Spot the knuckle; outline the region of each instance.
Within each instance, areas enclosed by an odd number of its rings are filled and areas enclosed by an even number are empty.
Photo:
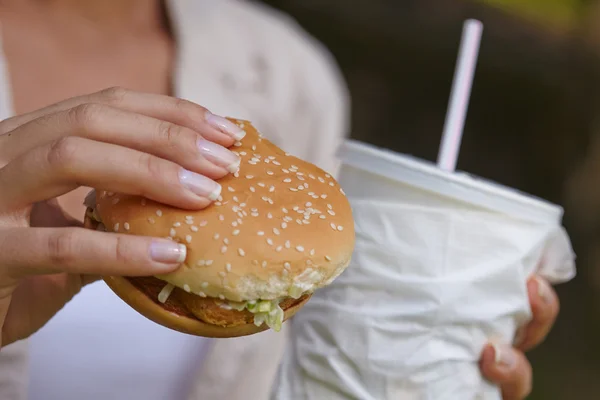
[[[50,167],[54,169],[64,170],[73,165],[77,157],[79,145],[79,140],[74,137],[63,137],[56,140],[50,144],[47,155],[47,162]]]
[[[114,255],[116,262],[121,264],[130,265],[132,259],[131,254],[129,243],[126,237],[122,236],[117,236],[115,242],[114,251]]]
[[[159,158],[149,154],[144,153],[139,156],[138,165],[143,174],[145,174],[151,182],[159,182],[164,180],[165,172],[165,162]]]
[[[68,111],[68,118],[70,123],[79,128],[86,128],[93,124],[96,119],[103,113],[104,106],[96,103],[87,103],[76,106]]]
[[[129,90],[118,86],[114,86],[116,87],[111,87],[103,90],[98,93],[99,97],[107,103],[114,105],[121,104],[129,92]]]
[[[159,124],[157,132],[159,143],[163,146],[170,147],[174,147],[179,139],[183,136],[184,130],[181,126],[168,122],[163,121]]]
[[[47,251],[49,262],[53,265],[70,265],[74,263],[76,259],[77,249],[77,236],[71,231],[66,230],[63,232],[59,232],[48,237],[47,246]]]

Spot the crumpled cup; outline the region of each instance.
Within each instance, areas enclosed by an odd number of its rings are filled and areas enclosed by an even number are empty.
[[[531,318],[526,282],[534,272],[554,283],[566,282],[575,276],[575,257],[567,234],[561,225],[562,211],[560,207],[497,185],[460,174],[446,173],[424,162],[349,141],[342,150],[343,163],[340,181],[352,204],[356,231],[356,245],[352,262],[347,270],[328,287],[317,292],[292,321],[292,336],[272,396],[276,400],[314,399],[409,400],[501,400],[500,390],[482,377],[478,364],[483,347],[490,339],[510,343],[518,327]]]

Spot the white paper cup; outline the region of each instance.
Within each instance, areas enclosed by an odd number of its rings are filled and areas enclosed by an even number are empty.
[[[460,173],[446,173],[430,163],[349,140],[340,149],[341,166],[339,180],[352,206],[356,235],[355,251],[348,269],[329,286],[317,292],[292,322],[292,343],[284,361],[274,399],[315,399],[339,400],[353,398],[368,400],[414,399],[423,400],[501,400],[501,392],[481,376],[478,362],[485,344],[492,340],[510,344],[519,325],[531,318],[526,281],[534,272],[553,282],[564,282],[574,277],[575,269],[569,238],[561,225],[563,211],[561,207],[505,187]]]

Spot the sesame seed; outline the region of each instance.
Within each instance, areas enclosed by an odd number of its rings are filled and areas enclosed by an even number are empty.
[[[308,202],[304,205],[307,207],[311,207],[312,205],[312,203],[310,202]]]
[[[196,266],[203,266],[207,263],[206,262],[205,260],[198,260],[196,264],[198,265]]]
[[[269,191],[270,192],[274,192],[275,191],[275,187],[274,186],[270,186]]]
[[[300,252],[303,252],[304,251],[304,247],[302,246],[296,246],[296,250]]]
[[[290,172],[288,169],[282,168],[282,171],[287,174],[291,173]]]
[[[315,249],[311,249],[310,251],[310,255],[313,256],[315,255]]]
[[[282,251],[283,247],[281,246],[277,246],[276,249],[277,253],[278,252]]]
[[[292,182],[293,181],[289,178],[285,178],[283,181],[283,182],[288,183]]]
[[[218,233],[216,233],[213,235],[213,239],[215,240],[218,240],[220,236]]]
[[[289,188],[289,190],[293,192],[297,192],[298,190],[298,189],[291,187],[293,188]]]
[[[263,236],[264,235],[264,231],[259,231],[256,233],[260,236]]]
[[[231,223],[232,227],[237,227],[238,223],[239,222],[235,221]]]
[[[232,200],[233,198],[233,202],[234,201],[237,203],[239,203],[239,200],[237,196],[233,196]]]
[[[235,230],[231,233],[235,236],[237,236],[240,232],[241,231],[237,229]]]
[[[259,181],[258,186],[259,186],[264,188],[266,185],[264,183],[260,182]]]
[[[320,197],[323,199],[326,199],[328,196],[326,194],[322,194]]]
[[[331,257],[326,255],[325,258],[327,261],[331,261]]]
[[[223,240],[224,244],[229,245],[229,239],[228,238],[224,238]]]
[[[188,284],[184,284],[183,287],[184,290],[189,293],[190,291],[191,290],[189,285]]]
[[[201,297],[207,297],[207,295],[203,292],[201,291],[197,294]]]
[[[288,269],[291,268],[291,264],[289,262],[285,262],[284,264],[284,268]]]
[[[280,235],[280,231],[276,228],[273,228],[273,233],[276,235]]]
[[[190,219],[186,219],[185,222],[187,225],[191,225],[195,222],[194,221]]]
[[[329,182],[329,186],[332,186],[333,188],[334,184],[333,182]]]
[[[244,256],[245,254],[244,250],[240,248],[238,249],[238,253],[240,256]]]
[[[248,179],[252,179],[255,177],[252,175],[246,175],[246,178]]]
[[[330,223],[330,227],[334,230],[337,230],[337,228],[335,224],[334,223]]]
[[[208,282],[202,282],[201,287],[203,288],[207,288],[209,286]]]
[[[343,226],[339,225],[337,228],[338,231],[342,231],[343,230]]]
[[[219,294],[218,296],[220,298],[218,299],[225,300],[225,298],[223,294]]]
[[[221,249],[221,253],[223,254],[227,252],[228,247],[226,246],[222,246]]]
[[[206,265],[209,266],[213,264],[213,260],[206,260]]]
[[[190,230],[192,230],[194,232],[198,232],[198,230],[199,230],[197,226],[192,225],[191,227],[190,225]]]
[[[221,215],[218,216],[220,217],[218,217],[220,221],[224,221],[224,217],[221,213]]]
[[[284,207],[283,206],[282,211],[287,214],[288,212],[288,210]]]
[[[201,221],[199,225],[202,227],[206,226],[208,222],[209,221],[204,220],[202,221]]]
[[[328,210],[328,214],[333,215],[331,216],[335,216],[335,212],[331,210]]]
[[[226,277],[226,273],[222,271],[220,271],[219,274],[222,278],[225,278]]]
[[[287,228],[287,224],[286,222],[282,222],[281,224],[281,228],[283,229]]]
[[[150,218],[149,216],[148,221],[150,224],[154,224],[155,222],[155,221],[151,216]]]
[[[162,211],[159,209],[157,211],[156,209],[156,214],[159,218],[160,217],[162,216]]]
[[[226,266],[226,270],[229,272],[231,272],[232,267],[230,263],[227,263]]]
[[[267,216],[267,218],[272,219],[273,217],[271,213],[268,213]]]
[[[175,237],[176,235],[176,230],[173,228],[171,228],[169,232],[170,236]]]
[[[119,198],[115,198],[112,200],[112,204],[115,205],[119,202],[120,199]]]
[[[268,238],[266,239],[268,240],[266,240],[268,244],[272,246],[274,243],[272,239]]]
[[[291,249],[291,244],[289,240],[288,239],[285,243],[285,247],[289,249],[290,247]]]
[[[255,188],[252,186],[250,186],[249,189],[251,192],[255,192]]]
[[[322,219],[326,219],[326,216],[324,215],[320,215],[319,218]]]

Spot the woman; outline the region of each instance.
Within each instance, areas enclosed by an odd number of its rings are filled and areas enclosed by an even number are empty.
[[[43,326],[30,340],[30,375],[20,375],[26,358],[26,342],[6,346],[0,354],[0,398],[24,400],[27,385],[30,399],[107,399],[206,399],[267,398],[286,337],[272,332],[247,338],[215,342],[171,332],[140,317],[101,284],[90,285],[51,320],[47,320],[98,274],[151,274],[176,268],[184,250],[145,238],[107,236],[97,232],[84,232],[77,228],[83,214],[83,198],[89,186],[140,193],[180,207],[195,209],[208,205],[218,189],[214,180],[229,172],[236,159],[224,148],[242,134],[214,114],[225,114],[252,120],[277,145],[330,171],[335,171],[334,150],[346,132],[347,108],[344,88],[328,55],[289,20],[259,5],[231,0],[183,0],[167,2],[140,0],[87,1],[63,0],[4,0],[0,5],[3,46],[0,62],[0,163],[5,166],[0,172],[0,278],[3,345],[30,335]],[[482,368],[487,375],[506,385],[507,397],[530,385],[530,375],[520,374],[529,367],[522,354],[508,349],[501,358],[489,348],[483,353]],[[539,301],[535,290],[531,301],[544,318],[533,324],[524,346],[534,344],[548,331],[557,308],[554,294],[550,291],[550,306]],[[508,361],[515,362],[494,364],[494,357]],[[102,90],[114,86],[128,87],[124,89]]]

